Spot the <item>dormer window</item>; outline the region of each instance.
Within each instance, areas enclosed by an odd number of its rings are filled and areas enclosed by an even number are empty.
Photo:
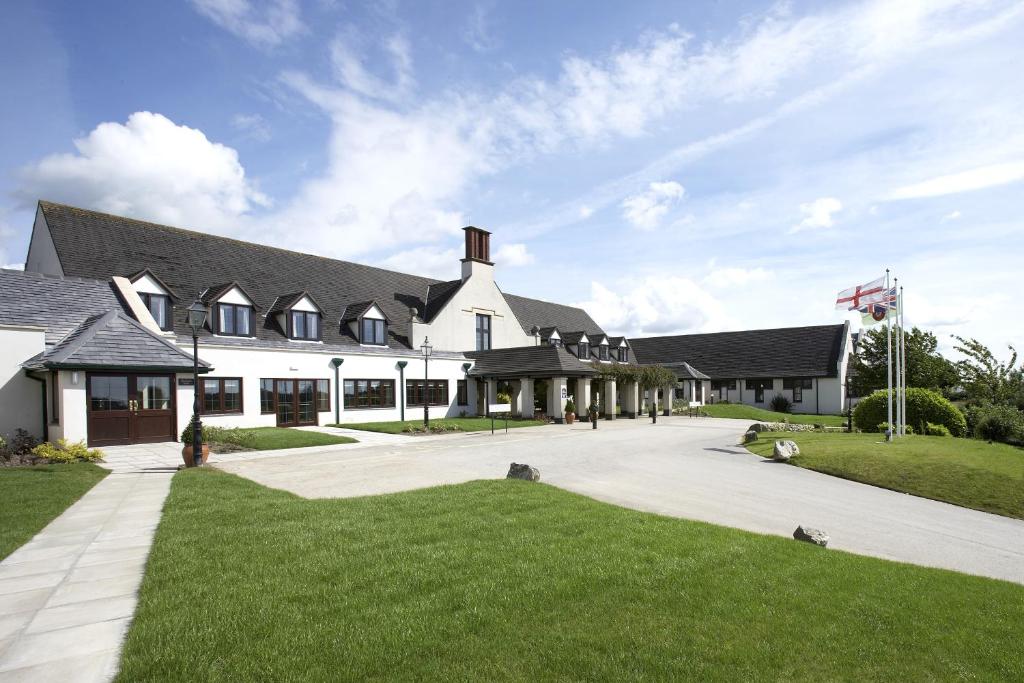
[[[618,350],[618,360],[621,362],[628,362],[628,347],[624,346],[620,346]]]
[[[218,314],[216,318],[217,326],[216,333],[225,336],[251,336],[251,329],[252,307],[240,304],[217,303]]]
[[[368,345],[386,345],[386,324],[384,319],[361,318],[360,323],[360,343]]]
[[[609,350],[607,344],[603,344],[599,346],[599,359],[603,361],[609,360]]]
[[[291,310],[289,318],[289,337],[293,339],[317,341],[320,339],[320,318],[319,313],[314,312]]]
[[[585,360],[589,359],[590,354],[589,343],[582,341],[579,344],[579,357],[581,360]]]
[[[169,296],[160,294],[148,293],[143,292],[138,294],[146,307],[161,330],[168,331],[172,329],[172,310]]]

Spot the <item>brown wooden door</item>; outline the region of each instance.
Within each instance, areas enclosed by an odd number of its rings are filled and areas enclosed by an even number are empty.
[[[106,373],[88,373],[87,382],[88,443],[95,446],[170,441],[175,440],[175,412],[173,375]]]
[[[293,379],[275,380],[275,389],[277,426],[286,427],[309,425],[316,425],[318,421],[318,412],[316,400],[316,380]]]

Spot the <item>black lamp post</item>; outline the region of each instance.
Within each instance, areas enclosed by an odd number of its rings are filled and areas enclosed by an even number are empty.
[[[205,324],[208,313],[207,307],[201,301],[197,300],[187,309],[188,323],[193,333],[193,354],[194,360],[193,373],[194,399],[192,423],[193,433],[193,457],[195,466],[200,466],[202,462],[202,444],[201,423],[199,418],[200,406],[200,399],[198,371],[198,338],[199,332]]]
[[[423,393],[424,407],[424,428],[429,430],[429,395],[427,379],[428,379],[428,370],[429,358],[432,353],[432,346],[429,342],[429,338],[425,338],[423,344],[420,346],[424,360],[424,389]]]
[[[408,366],[408,361],[397,361],[397,367],[399,368],[400,376],[399,380],[400,396],[400,421],[404,423],[405,419],[405,406],[406,402],[405,393],[406,391],[404,377],[404,369]]]
[[[345,360],[341,358],[332,358],[331,363],[334,369],[335,379],[335,424],[340,424],[340,367]]]

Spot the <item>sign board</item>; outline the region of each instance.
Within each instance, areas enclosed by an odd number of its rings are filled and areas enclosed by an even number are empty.
[[[178,386],[194,386],[195,383],[193,378],[178,377]]]
[[[501,403],[497,404],[488,404],[488,413],[496,413],[511,412],[511,404],[507,403]]]
[[[561,399],[563,400],[567,399],[568,395],[567,392],[567,388],[563,386],[562,388],[561,386]]]

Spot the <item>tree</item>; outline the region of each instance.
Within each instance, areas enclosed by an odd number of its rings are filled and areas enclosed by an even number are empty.
[[[956,364],[960,380],[971,402],[1014,406],[1019,410],[1024,410],[1024,364],[1017,366],[1018,354],[1013,346],[1009,344],[1010,360],[1005,363],[999,361],[987,347],[975,339],[967,339],[953,335],[960,344],[954,348],[967,357]]]
[[[933,333],[914,327],[905,333],[907,386],[931,389],[947,393],[958,383],[959,378],[956,366],[937,352],[937,339]],[[860,341],[857,354],[851,360],[850,366],[855,373],[851,380],[851,388],[855,396],[865,396],[877,390],[887,388],[887,335],[884,325],[867,330]],[[899,326],[893,326],[893,360],[895,381],[896,347],[899,337]]]

